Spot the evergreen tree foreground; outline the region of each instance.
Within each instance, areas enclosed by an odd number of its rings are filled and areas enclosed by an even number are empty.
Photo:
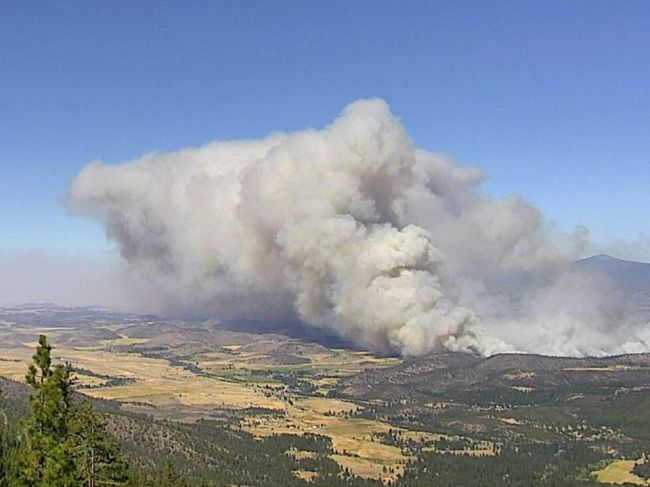
[[[88,401],[77,401],[72,398],[74,381],[70,364],[52,364],[51,347],[45,335],[41,335],[26,376],[26,381],[34,389],[29,398],[29,412],[19,425],[13,446],[5,440],[2,444],[3,466],[0,475],[0,484],[12,487],[83,487],[117,486],[126,484],[128,467],[117,442],[107,431],[102,417],[92,409]]]

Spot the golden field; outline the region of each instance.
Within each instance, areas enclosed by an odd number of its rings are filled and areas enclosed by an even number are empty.
[[[216,410],[245,410],[256,407],[274,412],[268,415],[250,414],[242,417],[239,427],[259,437],[282,433],[295,434],[313,433],[330,437],[334,450],[333,459],[354,474],[370,478],[393,479],[403,471],[404,465],[410,458],[398,447],[383,444],[376,435],[398,430],[403,434],[422,441],[434,441],[438,436],[425,433],[409,432],[379,421],[352,417],[362,407],[353,403],[321,396],[337,384],[338,379],[372,367],[382,367],[399,363],[398,359],[375,356],[366,352],[343,350],[320,350],[305,354],[307,364],[278,364],[268,359],[267,349],[278,345],[274,342],[259,341],[254,344],[226,343],[217,350],[202,353],[191,363],[207,375],[199,374],[163,358],[155,358],[123,350],[128,346],[145,344],[150,340],[122,334],[119,327],[112,327],[120,335],[113,339],[104,339],[78,346],[57,346],[57,337],[65,338],[68,329],[47,330],[48,337],[55,347],[53,355],[57,361],[69,363],[80,370],[76,376],[83,393],[91,396],[121,402],[124,410],[149,414],[155,417],[183,421],[192,421],[208,416]],[[0,348],[0,375],[22,381],[35,347],[37,334],[43,331],[34,329],[34,338],[8,348]],[[286,373],[308,372],[305,379],[315,387],[314,396],[300,396],[289,392],[286,386],[271,376],[278,371]],[[110,385],[106,377],[129,379],[127,384]],[[316,473],[296,470],[295,475],[305,479],[313,479]]]

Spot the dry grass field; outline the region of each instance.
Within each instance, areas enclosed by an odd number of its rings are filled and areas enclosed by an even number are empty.
[[[345,350],[333,350],[327,353],[305,353],[300,356],[308,362],[299,364],[288,364],[264,363],[268,356],[264,351],[244,351],[242,346],[236,345],[228,345],[220,347],[228,350],[228,353],[221,352],[205,353],[197,361],[197,365],[209,372],[219,374],[226,374],[230,371],[248,372],[255,371],[312,371],[316,377],[313,382],[325,388],[336,384],[337,378],[348,376],[359,372],[367,368],[386,367],[400,363],[399,359],[391,357],[380,357],[364,352]]]
[[[117,338],[95,340],[75,347],[57,345],[58,341],[64,342],[73,329],[33,329],[24,333],[27,339],[8,348],[0,348],[0,375],[22,381],[36,344],[36,336],[45,331],[55,347],[53,355],[57,361],[70,363],[82,371],[76,374],[79,385],[92,387],[83,390],[88,395],[121,402],[126,410],[146,413],[161,418],[188,421],[199,419],[218,409],[264,408],[277,411],[280,415],[248,416],[241,423],[242,428],[260,437],[279,433],[302,434],[310,432],[330,437],[335,451],[334,459],[355,474],[368,477],[389,479],[403,471],[403,464],[408,459],[399,448],[383,444],[374,438],[373,434],[389,432],[391,426],[380,422],[346,417],[360,409],[358,405],[345,401],[323,397],[292,396],[284,394],[286,386],[270,377],[269,372],[309,372],[305,379],[316,386],[316,393],[323,393],[337,384],[338,379],[358,372],[366,368],[392,365],[399,362],[394,358],[377,357],[366,352],[319,349],[301,354],[303,364],[278,364],[268,360],[268,352],[278,345],[273,341],[261,341],[253,344],[225,343],[217,350],[199,355],[194,364],[213,376],[202,376],[161,358],[145,357],[139,354],[118,351],[125,346],[146,344],[150,339],[131,337],[122,333],[122,327],[112,326]],[[317,473],[299,469],[294,474],[306,480],[313,480]],[[108,385],[108,376],[131,380],[127,384]],[[287,453],[300,458],[309,453],[296,451]],[[274,387],[271,394],[264,386]]]
[[[87,391],[89,395],[126,402],[133,402],[150,404],[161,409],[185,406],[189,409],[193,406],[208,406],[241,409],[249,407],[260,407],[272,409],[284,409],[283,402],[265,395],[253,388],[237,383],[218,379],[199,376],[182,368],[170,365],[168,361],[163,359],[147,358],[132,354],[97,351],[64,350],[59,352],[61,358],[100,374],[115,375],[135,379],[134,383],[112,387],[91,389]]]
[[[83,390],[88,395],[119,401],[127,404],[132,403],[151,406],[149,411],[160,417],[164,417],[166,413],[177,418],[180,409],[188,419],[197,419],[205,413],[205,406],[213,408],[241,409],[252,407],[259,407],[283,410],[285,406],[283,402],[275,398],[266,396],[256,388],[230,381],[203,377],[179,367],[171,365],[167,360],[143,357],[136,354],[115,352],[97,347],[70,348],[56,348],[53,353],[56,360],[70,363],[75,367],[88,370],[100,375],[132,379],[130,384],[101,387],[107,380],[80,373],[76,374],[79,384],[100,386]],[[25,343],[22,347],[0,349],[0,375],[19,381],[23,381],[33,350],[33,343]]]
[[[599,471],[594,472],[595,478],[600,482],[610,484],[630,484],[646,486],[650,485],[650,482],[634,474],[633,469],[635,464],[635,460],[615,460]]]
[[[14,380],[21,381],[23,380],[27,371],[27,365],[31,357],[32,350],[26,347],[20,348],[0,349],[0,375]]]
[[[293,472],[295,476],[299,478],[308,482],[312,482],[318,477],[318,473],[317,472],[306,470],[300,469],[298,470],[294,470]]]
[[[261,437],[284,433],[289,434],[301,434],[308,432],[330,437],[335,454],[331,456],[342,468],[346,468],[355,475],[367,478],[380,478],[385,481],[392,480],[402,473],[406,462],[413,459],[408,456],[398,447],[382,443],[377,436],[388,432],[398,433],[402,439],[423,442],[432,442],[442,439],[457,439],[461,438],[407,430],[380,421],[351,417],[344,414],[360,408],[356,405],[336,399],[324,398],[299,398],[286,407],[284,415],[248,416],[240,423],[243,429]],[[473,444],[471,448],[450,453],[478,456],[494,455],[495,451],[492,442],[484,441]]]
[[[349,468],[352,473],[360,476],[377,478],[381,476],[385,467],[399,470],[408,459],[399,448],[384,444],[374,438],[372,434],[387,433],[394,427],[379,421],[348,417],[339,415],[350,410],[356,406],[335,399],[313,398],[296,399],[293,406],[287,406],[284,416],[247,416],[241,423],[242,428],[259,437],[282,433],[291,434],[302,434],[308,432],[326,436],[331,439],[335,453],[333,457],[341,466]],[[329,414],[333,411],[339,411],[335,414]]]
[[[297,460],[308,459],[313,459],[318,456],[315,452],[300,450],[293,448],[286,451],[285,453],[289,456]]]
[[[344,469],[347,469],[354,474],[364,478],[369,478],[380,479],[385,482],[394,481],[399,475],[403,474],[404,468],[403,462],[397,463],[389,463],[385,464],[372,461],[362,457],[359,457],[335,454],[331,457]]]
[[[101,338],[70,346],[70,329],[46,330],[54,349],[55,360],[69,363],[79,370],[76,375],[80,386],[93,386],[83,389],[83,393],[96,397],[119,401],[125,410],[149,414],[155,417],[180,421],[191,421],[210,416],[219,410],[246,410],[250,408],[273,410],[273,414],[246,414],[240,422],[240,427],[258,437],[283,433],[301,435],[305,433],[319,434],[331,438],[334,452],[332,458],[343,468],[360,477],[393,480],[404,471],[404,465],[410,458],[399,447],[381,443],[381,436],[397,430],[402,438],[432,443],[443,436],[405,430],[380,421],[354,417],[362,407],[354,403],[322,396],[341,379],[369,368],[385,367],[399,363],[399,359],[374,356],[370,353],[306,345],[276,338],[246,343],[236,334],[230,342],[227,333],[217,348],[192,355],[191,367],[153,356],[144,356],[133,347],[155,342],[158,338],[131,337],[120,327],[108,325],[113,338]],[[26,369],[36,346],[36,337],[41,330],[25,331],[24,341],[0,349],[0,375],[23,381]],[[314,386],[313,395],[298,394],[290,391],[286,384],[275,378],[274,374],[288,374]],[[313,481],[317,474],[307,470],[298,470],[293,473],[302,479]],[[492,446],[486,445],[464,454],[490,454]],[[309,458],[309,452],[287,451],[293,458]],[[123,383],[110,382],[109,378],[124,379]],[[282,354],[276,351],[281,344],[284,348]]]

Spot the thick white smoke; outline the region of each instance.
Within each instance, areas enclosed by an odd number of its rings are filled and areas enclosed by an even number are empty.
[[[484,354],[512,350],[579,355],[616,351],[630,339],[631,328],[617,335],[610,330],[618,310],[604,299],[598,284],[570,270],[569,262],[579,255],[587,237],[580,228],[574,235],[547,235],[538,210],[518,198],[490,199],[477,190],[483,176],[476,169],[458,166],[445,158],[414,148],[401,123],[383,100],[371,99],[352,102],[332,124],[320,130],[273,135],[261,140],[214,142],[199,148],[149,155],[117,166],[90,162],[71,183],[68,200],[74,210],[100,219],[134,272],[148,284],[148,299],[162,309],[221,317],[296,318],[305,324],[334,330],[340,335],[377,350],[396,350],[412,356],[441,350],[474,351]]]

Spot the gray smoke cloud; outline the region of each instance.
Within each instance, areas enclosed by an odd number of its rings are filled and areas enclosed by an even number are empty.
[[[648,347],[637,329],[623,322],[623,312],[609,296],[607,284],[578,273],[570,264],[587,245],[587,231],[581,227],[571,234],[551,234],[537,209],[516,196],[495,200],[479,191],[483,175],[475,168],[460,166],[446,158],[414,147],[404,128],[382,99],[365,99],[349,104],[335,121],[323,129],[271,135],[261,140],[214,142],[198,148],[151,154],[116,166],[91,161],[72,181],[67,200],[73,210],[101,221],[141,285],[140,298],[161,311],[225,318],[298,319],[306,325],[328,329],[375,350],[417,355],[438,351],[473,351],[486,355],[509,350],[571,355],[600,354]]]

